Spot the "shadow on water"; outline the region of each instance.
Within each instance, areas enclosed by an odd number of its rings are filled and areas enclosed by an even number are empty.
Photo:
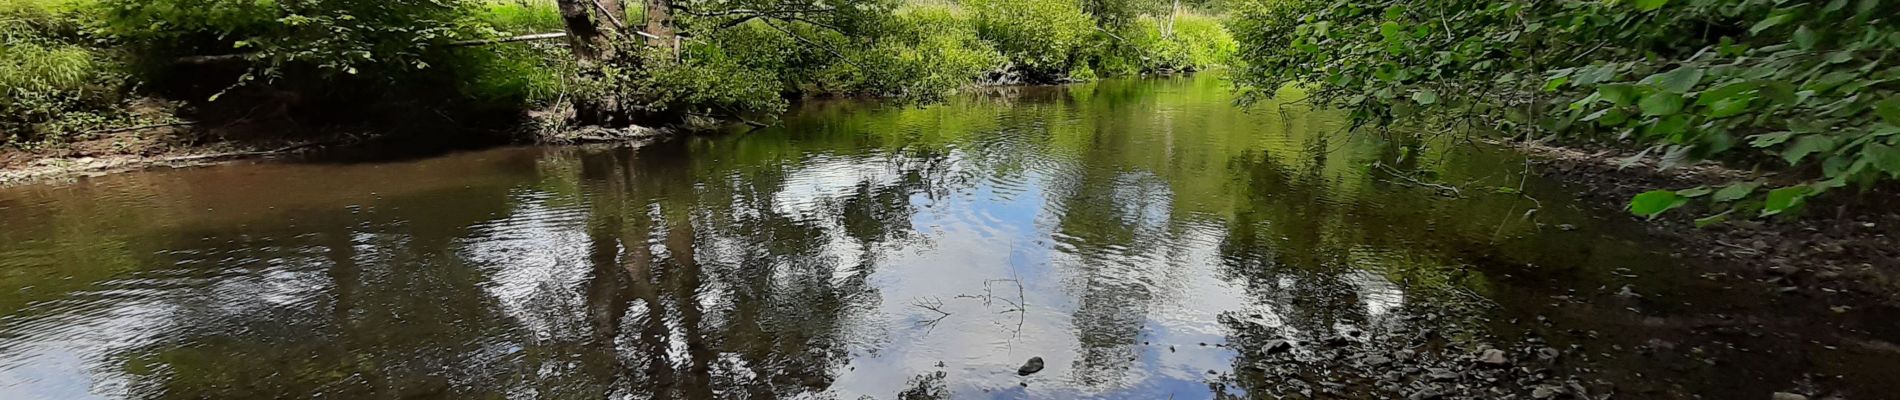
[[[1218,78],[995,89],[922,109],[837,101],[806,104],[774,128],[745,134],[686,139],[633,150],[608,147],[512,147],[387,162],[262,163],[110,176],[72,184],[0,189],[0,398],[71,398],[1051,398],[1402,397],[1417,394],[1486,397],[1536,392],[1647,398],[1759,398],[1775,391],[1831,392],[1862,398],[1892,393],[1900,352],[1882,321],[1789,297],[1673,256],[1616,213],[1576,203],[1558,183],[1523,176],[1523,160],[1507,151],[1402,135],[1347,135],[1337,115],[1288,104],[1238,112]],[[1505,366],[1480,368],[1484,348],[1505,349]],[[1031,356],[1047,360],[1046,369],[1025,377],[1016,371]]]

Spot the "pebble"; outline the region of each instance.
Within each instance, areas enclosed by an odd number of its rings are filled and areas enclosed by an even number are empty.
[[[1486,349],[1478,359],[1478,362],[1484,364],[1494,366],[1504,366],[1510,363],[1503,350],[1495,349]]]
[[[1019,368],[1018,372],[1019,376],[1027,376],[1042,371],[1045,366],[1044,360],[1040,357],[1031,357],[1024,365]]]
[[[1771,397],[1772,400],[1806,400],[1809,398],[1804,395],[1782,392],[1775,392]]]

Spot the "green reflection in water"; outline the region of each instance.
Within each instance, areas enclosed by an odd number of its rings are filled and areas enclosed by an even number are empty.
[[[1314,339],[1349,330],[1391,329],[1403,308],[1494,299],[1502,308],[1464,308],[1447,322],[1560,313],[1545,306],[1548,296],[1626,284],[1657,298],[1707,296],[1720,290],[1633,246],[1629,225],[1593,220],[1550,182],[1522,178],[1523,159],[1504,151],[1397,132],[1346,134],[1339,116],[1293,104],[1269,104],[1241,113],[1218,77],[988,90],[922,109],[843,101],[806,104],[773,129],[680,140],[635,150],[585,147],[511,148],[388,163],[267,163],[110,176],[75,184],[0,189],[0,393],[35,398],[132,397],[202,398],[415,397],[674,398],[889,397],[921,384],[968,398],[1014,397],[1208,398],[1210,375],[1255,361],[1222,344],[1237,330],[1264,328],[1290,338]],[[1048,370],[1025,379],[1013,373],[1031,355],[1048,359]],[[1570,315],[1574,326],[1619,328],[1587,309]],[[1418,177],[1461,187],[1459,200],[1405,178]],[[1644,306],[1665,316],[1704,309],[1661,302]],[[1271,383],[1256,381],[1228,387],[1236,392]]]

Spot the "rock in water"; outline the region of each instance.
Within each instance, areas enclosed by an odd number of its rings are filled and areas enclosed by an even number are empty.
[[[1776,392],[1772,394],[1771,399],[1776,400],[1806,400],[1809,398],[1803,395],[1784,392]]]
[[[1020,376],[1026,376],[1037,373],[1044,369],[1044,360],[1040,357],[1032,357],[1022,366],[1017,371]]]
[[[1504,351],[1496,349],[1486,349],[1478,359],[1479,363],[1492,366],[1507,366],[1510,362],[1506,356]]]

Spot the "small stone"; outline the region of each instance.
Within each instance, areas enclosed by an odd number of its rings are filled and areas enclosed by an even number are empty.
[[[1375,355],[1365,358],[1365,362],[1370,365],[1375,366],[1382,366],[1390,363],[1391,359],[1387,357]]]
[[[1804,395],[1782,392],[1774,392],[1771,397],[1772,400],[1806,400],[1809,398]]]
[[[1267,354],[1272,354],[1283,353],[1291,350],[1293,346],[1290,342],[1283,340],[1273,340],[1264,347]]]
[[[1478,362],[1484,364],[1494,366],[1504,366],[1510,363],[1503,350],[1495,349],[1486,349],[1478,359]]]
[[[1539,356],[1541,359],[1548,360],[1555,359],[1560,355],[1560,351],[1554,348],[1548,347],[1544,347],[1538,350]]]
[[[1546,386],[1540,386],[1533,389],[1531,396],[1532,398],[1541,400],[1552,398],[1558,393],[1551,388]]]
[[[1042,371],[1045,366],[1044,360],[1040,357],[1031,357],[1024,365],[1019,368],[1018,372],[1019,376],[1027,376]]]

